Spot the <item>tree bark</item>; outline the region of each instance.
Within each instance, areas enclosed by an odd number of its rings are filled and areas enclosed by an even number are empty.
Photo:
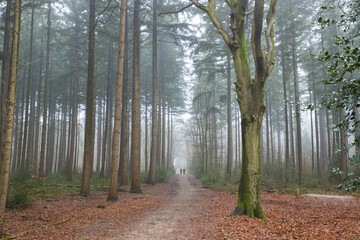
[[[129,154],[129,123],[128,100],[128,80],[129,82],[128,75],[128,42],[127,44],[128,34],[127,25],[128,19],[126,14],[125,27],[125,58],[124,67],[123,88],[122,113],[121,136],[121,141],[120,156],[119,173],[120,179],[119,181],[120,185],[127,185],[128,180],[127,177],[128,168]]]
[[[227,174],[229,178],[231,177],[231,173],[233,160],[233,145],[232,128],[232,124],[231,103],[231,72],[230,59],[230,55],[227,55],[227,134],[227,143],[228,141],[227,148],[227,163],[226,168]]]
[[[14,124],[14,114],[16,98],[16,85],[17,79],[18,57],[19,53],[20,31],[21,9],[21,0],[15,0],[14,11],[13,25],[12,42],[11,52],[10,69],[10,73],[8,89],[8,96],[7,101],[5,125],[3,137],[1,144],[2,146],[1,158],[2,160],[0,170],[1,168],[0,177],[0,237],[5,236],[3,230],[5,210],[6,203],[8,191],[10,172],[11,153],[12,143],[12,136]]]
[[[153,76],[152,81],[153,85],[152,94],[152,118],[151,139],[150,162],[149,170],[148,183],[153,185],[155,181],[155,167],[156,163],[157,141],[157,132],[158,134],[157,125],[157,107],[158,91],[157,68],[157,12],[156,14],[157,6],[157,0],[153,0],[153,19],[152,52],[152,72]]]
[[[89,0],[90,8],[89,23],[89,27],[88,64],[88,72],[87,87],[86,108],[85,133],[84,150],[84,154],[83,169],[81,190],[80,195],[86,197],[90,195],[90,189],[91,165],[92,160],[93,156],[93,136],[94,126],[93,128],[94,120],[94,85],[95,45],[95,0]]]
[[[118,185],[119,155],[120,136],[122,101],[123,79],[124,73],[124,69],[125,37],[125,32],[126,10],[126,0],[122,0],[121,5],[119,33],[119,48],[118,55],[117,78],[116,90],[115,103],[115,114],[113,134],[112,145],[112,150],[110,172],[110,179],[109,192],[107,200],[110,201],[118,201],[117,190]]]
[[[281,61],[283,80],[284,102],[284,108],[285,128],[285,175],[285,179],[288,183],[289,179],[289,174],[290,158],[289,139],[289,128],[288,111],[288,107],[287,100],[288,102],[287,95],[287,85],[286,83],[288,78],[285,65],[285,53],[283,48],[281,48]]]
[[[26,100],[25,111],[25,121],[23,133],[23,142],[22,146],[21,157],[20,178],[23,179],[24,175],[25,164],[26,156],[27,142],[28,134],[29,114],[30,93],[31,84],[32,78],[32,66],[31,61],[32,63],[33,43],[33,36],[34,16],[34,8],[32,8],[31,14],[30,33],[29,54],[29,65],[27,77],[26,95],[25,102]]]
[[[48,100],[48,86],[50,70],[50,41],[51,19],[51,2],[48,2],[47,31],[46,53],[45,73],[44,86],[44,97],[43,116],[41,144],[40,157],[40,163],[39,176],[41,179],[44,175],[45,161],[45,151],[46,151],[45,147],[46,147],[47,126]]]
[[[255,0],[253,24],[252,25],[251,44],[255,65],[255,79],[251,75],[247,51],[247,47],[244,18],[246,15],[247,0],[242,0],[237,2],[231,1],[226,1],[231,9],[231,22],[230,27],[233,35],[232,37],[228,34],[216,15],[215,1],[212,0],[208,1],[208,6],[204,6],[195,0],[192,0],[195,6],[206,12],[221,36],[232,52],[236,76],[236,84],[237,99],[242,115],[242,166],[237,205],[233,214],[245,214],[252,217],[257,217],[262,219],[266,219],[261,206],[260,197],[261,162],[260,131],[262,120],[266,109],[264,105],[264,94],[266,81],[274,66],[274,30],[273,25],[275,18],[275,14],[276,0],[271,0],[268,13],[266,17],[267,28],[265,32],[265,36],[267,47],[267,51],[264,55],[262,48],[262,41],[264,13],[264,0]]]
[[[140,116],[140,72],[139,68],[140,46],[140,21],[139,17],[140,9],[140,0],[134,0],[134,26],[133,49],[133,86],[132,117],[131,154],[132,173],[131,180],[131,186],[130,193],[141,193],[140,186],[140,168],[141,156],[140,147],[141,135],[140,131],[141,127]]]
[[[74,78],[73,95],[71,125],[70,149],[69,158],[67,162],[67,179],[68,181],[72,181],[73,173],[73,169],[76,147],[76,138],[77,130],[76,132],[77,127],[76,125],[77,121],[78,109],[78,102],[77,98],[78,94],[79,72],[79,39],[78,41],[79,29],[79,16],[75,13],[76,18],[75,19],[75,33],[74,52],[75,56],[74,63]]]
[[[2,143],[2,138],[5,126],[5,115],[6,115],[5,111],[7,103],[6,104],[8,86],[10,66],[10,60],[11,48],[10,43],[11,25],[10,27],[11,19],[11,0],[7,0],[7,3],[5,13],[4,32],[3,52],[1,80],[0,84],[1,88],[0,97],[0,143]],[[2,159],[0,154],[0,173],[1,171],[1,165]],[[0,153],[2,152],[2,144],[0,144]]]

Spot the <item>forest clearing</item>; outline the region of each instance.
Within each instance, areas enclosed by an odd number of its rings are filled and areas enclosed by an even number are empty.
[[[359,239],[360,137],[360,0],[352,0],[29,0],[0,0],[0,239],[298,239]]]
[[[106,191],[99,191],[86,199],[77,195],[37,200],[30,206],[18,211],[8,211],[5,216],[6,222],[4,227],[8,237],[28,232],[14,239],[22,239],[128,239],[265,239],[360,239],[360,213],[359,208],[360,198],[340,200],[336,199],[306,197],[302,195],[298,197],[294,194],[281,194],[277,192],[262,192],[262,203],[269,221],[254,219],[244,216],[227,216],[232,212],[237,199],[234,193],[215,191],[204,187],[191,175],[178,175],[173,176],[169,183],[162,183],[154,186],[142,185],[144,194],[130,194],[126,188],[119,193],[119,202],[106,202]]]

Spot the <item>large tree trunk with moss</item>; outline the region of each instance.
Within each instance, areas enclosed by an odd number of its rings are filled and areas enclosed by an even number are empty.
[[[226,1],[231,10],[230,15],[230,28],[232,32],[232,37],[222,25],[216,14],[216,7],[215,0],[208,0],[208,6],[201,5],[197,0],[191,0],[198,8],[206,12],[232,53],[233,57],[236,76],[236,84],[237,100],[239,104],[242,117],[242,139],[243,153],[242,168],[237,205],[233,214],[245,214],[252,217],[257,217],[262,219],[266,219],[261,207],[260,196],[261,160],[260,135],[260,128],[265,110],[264,99],[265,83],[274,66],[274,29],[273,25],[275,17],[276,0],[271,0],[267,16],[266,17],[267,28],[263,31],[264,13],[264,0],[255,0],[254,6],[251,39],[251,44],[255,67],[255,76],[251,75],[247,50],[247,45],[245,31],[245,19],[248,0]],[[263,32],[265,35],[267,50],[264,55],[262,48],[262,42]]]
[[[90,193],[90,189],[91,165],[92,160],[93,156],[93,136],[94,126],[93,128],[94,120],[94,80],[95,46],[95,0],[90,0],[90,5],[89,28],[89,41],[88,72],[87,86],[86,109],[85,135],[84,148],[84,154],[83,169],[81,190],[80,195],[87,197]]]
[[[261,168],[260,134],[261,123],[264,112],[260,111],[258,116],[253,115],[251,116],[247,115],[243,116],[241,121],[242,141],[242,166],[237,205],[234,214],[244,214],[250,217],[257,217],[262,219],[266,219],[262,209],[260,200]]]
[[[4,236],[3,230],[5,210],[6,202],[8,191],[10,172],[11,153],[12,147],[12,138],[14,122],[14,114],[16,98],[16,84],[17,80],[18,58],[20,35],[21,6],[21,0],[16,0],[14,7],[14,18],[13,23],[12,44],[11,50],[10,73],[8,89],[7,108],[6,106],[5,125],[3,137],[1,144],[2,146],[1,158],[3,160],[0,162],[1,166],[0,179],[0,237]]]
[[[124,63],[125,41],[125,30],[126,4],[126,0],[122,0],[121,5],[120,22],[118,59],[117,74],[116,94],[115,99],[115,114],[113,134],[112,145],[112,150],[110,170],[110,179],[109,192],[107,200],[110,201],[118,201],[117,190],[118,184],[119,154],[120,137],[121,117],[122,97],[123,83]]]

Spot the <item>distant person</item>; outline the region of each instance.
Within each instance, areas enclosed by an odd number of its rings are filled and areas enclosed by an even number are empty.
[[[184,169],[180,168],[180,175],[182,175],[183,170]]]
[[[185,173],[185,169],[184,167],[182,172],[183,172],[184,175]]]

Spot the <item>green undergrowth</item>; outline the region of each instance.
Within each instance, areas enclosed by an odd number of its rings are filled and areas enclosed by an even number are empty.
[[[348,193],[343,190],[338,190],[336,182],[332,182],[327,180],[329,177],[325,175],[322,179],[318,179],[310,174],[304,176],[303,185],[300,189],[297,183],[298,183],[298,179],[295,178],[291,180],[286,182],[286,181],[277,177],[265,176],[262,177],[261,189],[266,192],[277,192],[281,194],[286,194],[299,195],[308,193],[321,194],[347,195],[349,194],[354,195],[354,193]],[[225,174],[225,171],[213,171],[209,173],[200,177],[201,183],[206,187],[211,188],[215,190],[228,192],[235,193],[238,191],[238,187],[240,176],[233,177],[229,179]]]
[[[14,209],[23,207],[28,205],[35,199],[60,199],[63,197],[65,197],[79,194],[81,186],[81,173],[74,174],[73,180],[69,182],[64,175],[60,174],[53,174],[45,177],[41,180],[37,178],[28,178],[23,180],[19,180],[15,173],[11,178],[9,188],[9,193],[7,207]],[[91,183],[90,187],[91,191],[96,191],[107,190],[109,183],[109,178],[101,178],[96,174],[94,173],[91,179]]]
[[[237,183],[237,178],[230,178],[225,175],[225,174],[218,172],[213,172],[209,173],[200,177],[200,182],[206,187],[214,189],[214,190],[223,191],[234,193],[236,192],[238,188]]]
[[[157,183],[168,182],[169,180],[176,172],[174,168],[175,167],[172,167],[166,170],[165,168],[161,167],[156,167],[155,172],[155,183]],[[148,181],[148,177],[149,171],[142,171],[140,177],[141,184],[142,183],[147,183]]]

